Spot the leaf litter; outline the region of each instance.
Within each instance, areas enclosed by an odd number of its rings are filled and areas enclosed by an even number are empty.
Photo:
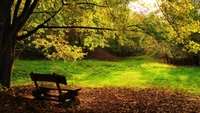
[[[166,112],[183,113],[181,112],[190,113],[200,113],[200,95],[186,94],[182,92],[176,92],[168,90],[152,88],[142,89],[138,89],[136,90],[128,88],[119,88],[113,87],[95,88],[83,87],[79,94],[80,105],[73,106],[68,108],[62,104],[53,101],[45,100],[37,100],[31,95],[31,91],[35,90],[34,86],[16,86],[6,90],[0,90],[0,113],[143,113],[162,112]]]

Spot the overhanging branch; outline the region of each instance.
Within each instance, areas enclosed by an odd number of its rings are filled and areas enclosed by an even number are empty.
[[[173,24],[169,19],[166,13],[161,7],[159,4],[160,3],[156,0],[157,3],[159,7],[159,9],[163,15],[164,17],[172,28],[176,33],[178,36],[179,38],[179,33],[175,26]]]
[[[13,21],[19,23],[23,21],[26,17],[28,13],[30,5],[31,5],[31,0],[27,0],[24,5],[24,8],[20,16],[19,16],[17,21]]]
[[[39,30],[39,29],[44,27],[44,23],[45,24],[50,21],[50,20],[56,16],[57,13],[58,15],[58,13],[62,8],[62,7],[55,13],[53,14],[55,15],[53,15],[46,20],[35,28],[31,31],[30,31],[26,34],[21,36],[17,36],[16,40],[22,40],[28,37],[29,36],[30,36]]]
[[[18,14],[19,8],[22,0],[18,0],[16,5],[15,8],[13,16],[13,19],[16,19]]]
[[[28,13],[30,5],[31,5],[31,0],[27,0],[24,5],[24,7],[22,12],[17,18],[18,8],[17,7],[19,7],[21,3],[22,2],[18,2],[15,10],[14,12],[14,16],[12,24],[10,27],[10,30],[9,28],[10,33],[10,35],[9,33],[10,37],[13,37],[11,36],[16,34],[17,31],[18,33],[18,28],[21,22],[22,23],[24,21]]]
[[[52,15],[52,13],[56,13],[58,11],[34,11],[33,14],[45,14]]]
[[[97,3],[85,2],[76,2],[73,4],[79,5],[91,5],[101,7],[105,7],[107,6],[96,4]],[[66,2],[63,0],[62,0],[62,4],[65,5],[72,5],[72,3],[68,2]]]
[[[24,7],[23,11],[20,16],[15,19],[10,27],[10,32],[9,37],[15,38],[15,37],[20,30],[28,19],[32,13],[35,7],[39,0],[34,0],[31,5],[31,1],[33,0],[27,0]]]
[[[150,36],[154,37],[154,35],[146,29],[141,27],[141,25],[132,25],[128,26],[129,28],[134,27],[135,27],[141,30],[141,31],[135,29],[130,31],[133,31],[142,32]]]
[[[69,28],[67,29],[71,28],[75,28],[88,29],[101,30],[107,30],[112,31],[116,31],[116,29],[108,28],[102,28],[96,27],[82,26],[42,26],[42,28],[64,28],[62,29],[66,28],[65,29]]]

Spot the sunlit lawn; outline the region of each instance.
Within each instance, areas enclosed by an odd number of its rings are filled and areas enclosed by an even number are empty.
[[[12,85],[18,85],[33,84],[30,79],[29,74],[31,71],[39,73],[52,73],[54,72],[58,74],[66,76],[70,85],[75,85],[89,87],[97,87],[110,86],[119,87],[142,88],[152,88],[152,87],[168,89],[200,94],[200,67],[188,67],[178,66],[180,67],[168,65],[156,62],[152,62],[150,59],[144,60],[147,57],[134,57],[130,58],[116,62],[108,62],[89,60],[85,60],[74,62],[52,61],[30,61],[16,60],[14,67],[12,81]]]

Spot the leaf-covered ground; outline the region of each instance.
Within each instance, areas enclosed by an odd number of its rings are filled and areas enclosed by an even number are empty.
[[[83,113],[109,113],[107,112],[114,113],[122,113],[137,112],[141,113],[146,112],[144,113],[153,112],[166,112],[177,113],[179,112],[200,113],[200,96],[188,95],[182,93],[174,92],[168,90],[148,89],[135,90],[124,88],[83,88],[80,92],[79,97],[81,102],[79,106],[75,106],[67,108],[63,105],[56,102],[50,101],[44,101],[36,100],[31,96],[31,92],[35,88],[32,86],[25,86],[17,87],[13,87],[8,90],[0,90],[0,113],[64,113],[68,112]]]

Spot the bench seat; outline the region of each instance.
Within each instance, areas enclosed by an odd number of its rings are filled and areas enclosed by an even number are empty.
[[[74,88],[65,86],[61,86],[60,89],[64,91],[80,91],[82,89],[80,88]],[[59,89],[55,86],[43,85],[42,85],[40,86],[39,87],[39,88],[44,89],[57,90]]]

